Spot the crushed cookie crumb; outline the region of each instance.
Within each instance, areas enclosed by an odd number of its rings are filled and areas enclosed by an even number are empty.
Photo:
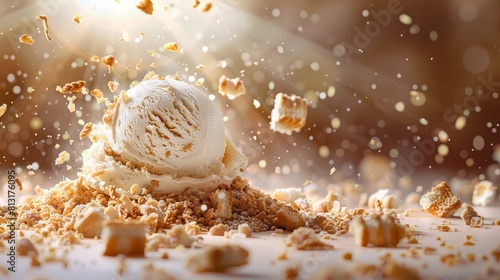
[[[75,93],[79,93],[83,91],[85,85],[85,81],[81,80],[78,81],[69,83],[67,83],[62,87],[58,86],[56,87],[56,91],[57,91],[64,94],[66,93],[70,93],[74,94]]]
[[[39,15],[38,17],[37,15],[37,19],[41,20],[43,23],[44,32],[47,40],[50,42],[52,42],[53,41],[49,33],[48,19],[46,15]]]
[[[143,0],[138,4],[136,6],[137,8],[145,13],[149,15],[152,15],[154,10],[153,4],[151,0]]]
[[[24,34],[20,36],[19,39],[20,42],[28,45],[32,45],[34,43],[34,39],[30,36],[26,34]]]

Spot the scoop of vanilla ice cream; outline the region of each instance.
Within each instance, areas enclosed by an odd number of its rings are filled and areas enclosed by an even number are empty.
[[[147,165],[150,172],[169,172],[173,170],[189,170],[198,169],[222,158],[225,148],[225,131],[223,119],[210,99],[203,93],[194,87],[175,79],[159,80],[154,79],[141,82],[127,92],[128,101],[120,102],[114,110],[109,139],[113,151],[120,154],[122,159],[136,165]]]
[[[189,188],[208,191],[222,184],[229,184],[246,166],[248,160],[235,146],[226,131],[221,115],[210,99],[201,91],[190,85],[172,78],[165,78],[150,74],[146,79],[137,84],[110,104],[104,124],[95,125],[91,134],[92,146],[83,153],[83,163],[82,174],[86,176],[88,182],[95,187],[104,188],[111,185],[128,190],[136,184],[132,191],[139,195],[145,187],[154,192],[177,192]]]

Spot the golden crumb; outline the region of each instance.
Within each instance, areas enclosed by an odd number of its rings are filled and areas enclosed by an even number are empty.
[[[287,236],[286,243],[287,246],[292,246],[299,250],[326,250],[333,249],[333,246],[323,242],[315,233],[313,229],[301,227],[292,232],[291,234]]]
[[[169,256],[167,252],[164,252],[161,257],[163,259],[169,259]]]
[[[178,52],[179,51],[179,47],[177,43],[175,42],[169,42],[164,45],[164,49],[168,51],[174,52]]]
[[[241,223],[238,227],[238,233],[242,233],[243,234],[248,238],[252,236],[252,230],[250,226],[246,223],[242,224]]]
[[[242,266],[248,263],[249,251],[238,245],[228,245],[210,246],[198,252],[195,252],[188,257],[187,266],[188,269],[195,272],[220,272],[232,267]]]
[[[109,81],[108,83],[108,87],[111,92],[114,93],[117,89],[119,85],[119,83],[115,81]]]
[[[479,215],[474,209],[471,205],[467,204],[465,207],[464,211],[462,212],[461,217],[465,224],[471,226],[472,219],[475,217],[480,217]]]
[[[56,91],[57,91],[64,94],[67,93],[79,93],[83,91],[85,85],[85,81],[81,80],[78,81],[69,83],[67,83],[62,87],[58,86],[56,87]]]
[[[39,267],[41,266],[41,262],[38,259],[37,254],[30,254],[30,266],[33,267]]]
[[[83,139],[90,135],[91,132],[93,127],[93,123],[91,122],[89,122],[85,124],[79,135],[79,138],[82,139]]]
[[[355,242],[358,246],[366,247],[370,244],[379,247],[395,247],[403,238],[408,236],[409,234],[405,227],[399,223],[399,221],[393,216],[389,214],[384,214],[380,215],[376,214],[365,217],[357,217],[349,224],[349,233],[354,236]]]
[[[277,259],[280,260],[286,260],[288,259],[287,254],[287,250],[285,250],[277,256]]]
[[[493,223],[493,225],[498,225],[496,226],[500,225],[500,219],[496,219]]]
[[[433,215],[440,217],[450,217],[461,207],[461,203],[460,199],[453,194],[449,185],[447,185],[444,181],[439,184],[431,189],[431,191],[423,195],[420,200],[420,204],[423,208],[423,210]]]
[[[271,130],[290,135],[293,131],[298,132],[305,126],[307,115],[307,100],[295,95],[288,95],[283,93],[279,93],[275,96],[274,107],[271,113],[271,122],[270,126]]]
[[[212,3],[211,2],[207,2],[206,4],[205,2],[201,8],[202,12],[206,12],[210,11],[212,7]]]
[[[26,34],[24,34],[20,36],[19,40],[20,42],[25,44],[32,45],[34,43],[34,39],[30,36]]]
[[[342,255],[342,259],[347,260],[352,260],[352,253],[350,252],[344,252]]]
[[[96,206],[90,206],[83,210],[82,212],[76,219],[74,225],[74,229],[78,232],[82,234],[86,238],[93,238],[97,236],[100,232],[102,228],[102,223],[105,218],[105,216],[101,208]]]
[[[95,55],[94,55],[89,59],[93,62],[100,62],[100,60],[101,60],[99,56]]]
[[[197,222],[190,222],[185,225],[185,230],[189,235],[193,236],[199,234],[201,232],[200,227],[200,226],[195,223]]]
[[[157,53],[156,50],[151,50],[150,52],[150,56],[154,57]]]
[[[226,96],[231,100],[234,99],[239,96],[246,94],[246,89],[244,84],[242,80],[238,77],[231,79],[228,78],[224,75],[222,75],[219,80],[219,84],[218,91],[221,95]]]
[[[204,67],[204,65],[202,64],[200,64],[195,67],[197,70],[202,70]]]
[[[466,240],[461,244],[465,246],[471,246],[476,244],[472,241],[470,240]]]
[[[76,105],[74,104],[74,100],[76,100],[76,96],[74,95],[72,96],[67,97],[68,103],[67,107],[68,107],[69,110],[72,114],[76,109]]]
[[[229,230],[229,228],[227,225],[223,224],[218,224],[213,226],[212,226],[209,231],[209,235],[222,236],[223,236],[225,232]]]
[[[195,2],[192,7],[195,9],[198,7],[201,2],[199,0],[195,0]]]
[[[100,61],[105,64],[108,68],[108,72],[112,72],[111,71],[114,65],[115,61],[115,59],[113,55],[108,55],[106,56],[101,58]]]
[[[75,13],[74,18],[73,16],[73,21],[76,23],[80,24],[82,21],[82,17],[79,13]]]
[[[44,32],[47,40],[50,42],[52,42],[52,39],[49,33],[48,19],[46,15],[40,15],[36,17],[38,18],[37,19],[41,20],[43,23]]]
[[[0,107],[0,117],[4,115],[7,110],[7,104],[2,104]]]
[[[70,154],[66,151],[62,151],[64,152],[59,153],[59,155],[55,162],[56,165],[60,165],[70,160]]]
[[[146,225],[138,222],[131,222],[115,221],[107,222],[103,229],[101,237],[105,245],[105,249],[102,255],[109,256],[115,256],[119,255],[132,256],[143,256],[146,242],[145,233],[146,235]]]
[[[150,15],[153,13],[154,9],[153,4],[151,0],[142,0],[136,7],[145,13]]]
[[[471,217],[470,227],[474,228],[478,228],[482,227],[482,226],[484,222],[483,218],[481,216]]]
[[[17,241],[16,248],[15,246],[16,251],[19,256],[27,256],[30,254],[34,254],[38,255],[38,251],[30,240],[26,238],[21,238]]]

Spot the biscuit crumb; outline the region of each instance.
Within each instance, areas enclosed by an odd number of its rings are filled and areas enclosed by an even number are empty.
[[[62,151],[64,152],[59,153],[59,155],[55,162],[56,165],[60,165],[70,160],[70,154],[66,151]]]
[[[211,10],[212,6],[212,3],[210,2],[206,2],[206,4],[205,2],[201,8],[202,13],[203,12],[207,12]]]
[[[151,0],[142,0],[136,7],[145,13],[150,15],[153,14],[154,9],[153,4]]]
[[[285,250],[277,256],[277,259],[280,260],[286,260],[288,259],[287,254],[287,250]]]
[[[186,265],[189,270],[200,273],[201,272],[220,272],[232,267],[242,266],[248,263],[249,252],[241,246],[227,244],[229,245],[210,246],[200,252],[196,252],[189,256]]]
[[[241,223],[238,227],[238,233],[242,233],[243,234],[248,238],[252,236],[252,230],[250,226],[246,223],[242,224]]]
[[[41,20],[43,23],[44,32],[47,40],[50,42],[52,42],[53,41],[49,33],[48,19],[46,15],[39,15],[38,17],[37,15],[37,19]]]
[[[244,85],[242,80],[238,77],[237,77],[233,79],[229,79],[224,75],[220,77],[219,82],[218,92],[222,95],[228,97],[228,99],[232,100],[242,95],[246,94],[246,90],[245,85]]]
[[[229,228],[227,225],[223,224],[219,224],[212,226],[209,231],[209,235],[220,236],[224,236],[224,234]]]
[[[0,107],[0,117],[2,117],[5,113],[7,110],[7,104],[2,104]]]
[[[85,124],[79,135],[79,138],[82,139],[83,139],[90,135],[91,132],[93,127],[93,123],[91,122],[89,122]]]
[[[30,266],[33,267],[39,267],[41,266],[41,262],[38,259],[37,254],[35,254],[31,253],[30,256]]]
[[[114,93],[117,89],[119,85],[119,83],[115,81],[109,81],[108,83],[108,87],[111,92]]]
[[[79,13],[75,13],[74,18],[73,16],[73,21],[78,24],[80,24],[82,21],[82,17]]]
[[[285,205],[276,213],[276,217],[273,222],[274,225],[278,227],[284,228],[288,230],[292,231],[298,228],[303,227],[306,225],[305,219],[303,218],[302,214],[297,211],[293,209],[289,206]]]
[[[500,226],[500,219],[496,219],[493,223],[493,224],[498,226],[499,224]]]
[[[144,255],[144,252],[146,240],[145,236],[146,232],[146,225],[138,222],[126,222],[114,220],[106,223],[102,231],[101,239],[104,241],[105,247],[103,255],[108,256],[116,256],[120,255],[131,256],[140,256]]]
[[[32,45],[34,43],[34,39],[30,36],[26,34],[24,34],[20,36],[19,40],[20,42],[28,45]]]
[[[85,81],[81,80],[78,81],[69,83],[67,83],[62,87],[58,86],[56,87],[56,91],[57,91],[64,94],[66,93],[70,93],[74,94],[75,93],[79,93],[83,91],[85,85]]]
[[[96,206],[90,206],[83,210],[82,212],[77,218],[74,224],[74,229],[78,232],[82,234],[86,238],[93,238],[97,236],[100,232],[102,228],[102,223],[105,217],[103,212],[101,208]]]
[[[29,254],[33,254],[38,255],[38,251],[37,250],[31,241],[27,238],[20,238],[17,243],[17,246],[15,247],[16,251],[19,256],[28,256]]]
[[[185,230],[188,234],[192,236],[196,235],[200,233],[200,229],[199,225],[196,224],[196,222],[190,222],[185,225]]]
[[[179,47],[177,43],[175,42],[169,42],[164,45],[164,49],[168,51],[174,52],[178,52],[179,51]]]
[[[110,73],[114,65],[115,61],[115,59],[113,55],[108,55],[106,56],[101,58],[100,61],[105,64],[108,68],[108,72]]]
[[[352,260],[352,253],[350,252],[344,252],[342,255],[342,259],[347,260]]]
[[[298,132],[305,126],[307,115],[307,100],[295,95],[288,95],[283,93],[279,93],[275,96],[274,107],[271,113],[271,121],[270,126],[271,130],[285,134],[291,135],[292,132]]]
[[[315,233],[313,229],[302,227],[294,230],[291,234],[287,236],[286,242],[286,246],[290,247],[292,246],[299,250],[326,250],[333,249],[333,246],[323,242]]]
[[[433,215],[440,217],[450,217],[461,207],[461,203],[460,199],[453,194],[450,187],[443,181],[421,197],[420,204],[423,208],[423,210]]]
[[[471,226],[472,219],[475,217],[480,217],[478,214],[471,205],[467,204],[465,207],[465,208],[461,215],[462,220],[466,223],[464,224]]]
[[[391,214],[384,214],[380,215],[376,214],[371,215],[366,217],[357,217],[349,224],[349,233],[354,236],[355,242],[358,246],[366,247],[367,245],[371,244],[378,247],[395,247],[403,238],[408,236],[409,234],[404,226],[399,223]]]

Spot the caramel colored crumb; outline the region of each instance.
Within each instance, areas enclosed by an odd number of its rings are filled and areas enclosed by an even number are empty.
[[[208,2],[206,4],[205,2],[201,8],[202,12],[206,12],[210,11],[212,7],[212,3]]]
[[[79,13],[75,13],[74,18],[73,16],[73,21],[76,23],[80,24],[82,21],[82,17]]]
[[[226,231],[228,231],[229,227],[227,225],[223,224],[219,224],[212,226],[209,231],[209,235],[223,236]]]
[[[109,82],[108,83],[108,87],[111,92],[114,93],[117,89],[119,85],[119,83],[115,81],[111,81]]]
[[[286,246],[292,246],[299,250],[326,250],[333,249],[333,246],[325,243],[315,234],[313,229],[302,227],[293,231],[293,233],[288,236],[286,240]]]
[[[153,4],[151,0],[142,0],[136,7],[145,13],[150,15],[153,14],[154,9]]]
[[[200,252],[196,252],[189,256],[187,263],[187,268],[192,271],[197,272],[218,272],[223,271],[228,268],[240,266],[247,264],[249,255],[249,251],[238,245],[221,245],[219,246],[210,246]]]
[[[2,104],[0,107],[0,117],[4,115],[7,110],[7,104]]]
[[[342,254],[342,258],[345,260],[352,260],[352,253],[350,252],[345,252]]]
[[[112,72],[111,71],[114,65],[115,61],[115,59],[113,55],[110,55],[103,57],[99,60],[103,63],[108,67],[108,72]]]
[[[91,132],[93,127],[93,123],[91,122],[87,122],[89,123],[86,123],[80,133],[79,138],[82,139],[83,139],[90,135]]]
[[[231,100],[234,99],[239,96],[246,94],[246,89],[244,84],[242,80],[238,77],[237,77],[233,79],[229,79],[224,75],[220,77],[218,91],[221,95],[226,96]]]
[[[85,85],[85,81],[79,80],[79,81],[68,83],[67,83],[62,87],[58,86],[56,87],[56,91],[60,91],[59,92],[64,94],[67,93],[79,93],[83,91]]]
[[[24,34],[20,36],[19,40],[20,42],[25,44],[32,45],[34,43],[34,39],[30,36],[26,34]]]
[[[66,151],[62,151],[64,152],[59,153],[59,155],[55,162],[56,165],[60,165],[70,160],[70,154]]]
[[[494,221],[493,224],[496,225],[500,225],[500,219],[498,219]],[[0,115],[1,115],[1,114],[0,113]]]
[[[21,256],[28,256],[29,254],[33,254],[38,255],[38,251],[30,240],[26,238],[22,238],[17,241],[17,243],[16,250],[18,255]]]
[[[164,45],[164,49],[168,51],[174,52],[178,52],[179,51],[179,47],[177,43],[175,42],[169,42]]]
[[[49,33],[48,19],[47,16],[43,15],[39,15],[38,17],[37,15],[37,19],[41,20],[43,23],[44,32],[47,40],[50,42],[52,42],[53,41]]]

